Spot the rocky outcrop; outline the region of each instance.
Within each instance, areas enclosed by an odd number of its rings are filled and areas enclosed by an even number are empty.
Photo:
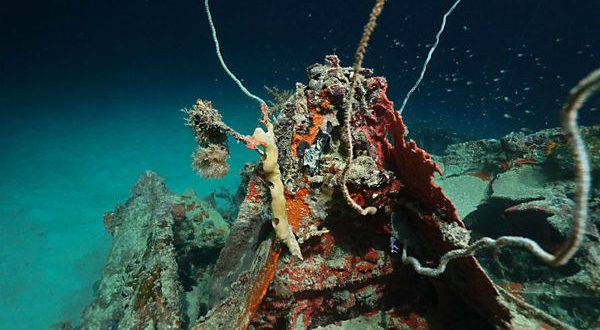
[[[446,172],[435,180],[456,206],[459,214],[475,238],[486,236],[494,238],[505,235],[522,236],[534,239],[549,251],[555,250],[564,239],[570,225],[573,203],[571,199],[574,191],[573,174],[573,162],[567,148],[566,139],[559,129],[547,129],[532,134],[512,133],[498,140],[479,140],[452,145],[438,158]],[[566,322],[581,328],[588,328],[597,321],[597,311],[589,307],[600,303],[600,257],[600,236],[598,230],[600,223],[600,192],[597,188],[592,194],[589,225],[583,247],[572,261],[563,267],[548,267],[523,250],[506,248],[494,254],[481,252],[478,259],[494,280],[529,302]],[[600,177],[600,125],[581,129],[590,154],[593,174],[597,181]]]
[[[113,212],[106,213],[104,217],[105,228],[112,237],[113,242],[92,302],[82,313],[79,328],[84,329],[179,329],[207,311],[207,283],[212,266],[229,232],[228,224],[207,203],[200,200],[191,191],[179,196],[169,192],[161,178],[153,172],[145,172],[134,186],[132,196],[123,204],[117,206]]]

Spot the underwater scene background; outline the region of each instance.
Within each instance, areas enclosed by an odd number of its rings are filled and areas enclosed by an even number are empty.
[[[126,1],[96,1],[12,2],[0,14],[0,109],[1,179],[0,189],[0,329],[41,329],[78,324],[81,312],[92,302],[112,242],[102,215],[130,197],[132,187],[144,171],[150,170],[162,176],[170,191],[180,195],[190,188],[200,197],[237,192],[245,162],[257,162],[256,153],[230,140],[230,173],[220,180],[200,178],[190,166],[190,153],[197,147],[181,109],[192,107],[198,98],[210,100],[228,125],[244,134],[251,134],[261,117],[258,105],[241,93],[218,64],[202,1],[169,2],[149,0]],[[559,111],[570,88],[591,71],[600,67],[600,4],[596,1],[462,1],[450,17],[423,81],[402,114],[411,139],[435,157],[442,156],[449,145],[481,139],[497,139],[514,132],[527,134],[559,126]],[[338,55],[342,66],[352,66],[357,44],[373,3],[369,1],[213,1],[211,8],[225,61],[249,90],[269,100],[265,86],[294,91],[296,82],[307,84],[307,67],[324,59],[326,55]],[[388,1],[372,37],[362,66],[387,79],[387,96],[398,105],[415,82],[444,14],[455,1],[427,1]],[[581,126],[599,125],[600,99],[595,95],[580,113]],[[591,133],[597,144],[590,156],[598,162],[598,130]],[[600,320],[587,319],[577,326],[600,327]],[[590,304],[599,304],[598,296],[588,296]]]

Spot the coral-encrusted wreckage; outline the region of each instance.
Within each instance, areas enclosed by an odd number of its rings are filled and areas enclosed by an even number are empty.
[[[411,252],[423,259],[435,261],[446,252],[467,245],[470,236],[457,216],[453,205],[432,181],[434,174],[441,171],[427,153],[405,138],[405,127],[386,94],[386,80],[373,76],[369,69],[362,70],[351,120],[356,159],[352,163],[347,182],[352,198],[362,207],[376,206],[379,211],[371,216],[360,216],[345,203],[337,187],[345,160],[341,124],[343,104],[349,89],[352,69],[341,67],[336,56],[327,56],[325,65],[315,64],[308,69],[309,85],[296,84],[296,92],[279,114],[274,124],[279,152],[289,222],[301,244],[303,260],[292,257],[265,228],[265,207],[269,201],[268,187],[259,169],[249,181],[247,195],[227,243],[221,252],[212,276],[210,300],[211,311],[197,326],[204,329],[285,328],[300,329],[339,324],[344,320],[363,318],[380,320],[382,328],[421,327],[478,328],[519,326],[522,320],[550,325],[554,320],[524,317],[511,307],[472,257],[461,258],[451,263],[443,276],[431,279],[418,276],[390,251],[390,237],[397,235],[408,242]]]
[[[238,218],[230,225],[206,202],[189,193],[179,196],[169,193],[155,174],[144,174],[129,201],[105,216],[105,225],[115,240],[94,301],[83,314],[81,328],[100,329],[413,329],[563,329],[569,326],[522,300],[524,289],[513,282],[500,286],[493,283],[473,256],[453,260],[442,275],[435,277],[417,275],[412,267],[403,263],[398,249],[403,245],[424,264],[434,266],[445,252],[467,246],[471,235],[457,215],[455,207],[433,180],[440,169],[430,156],[413,142],[405,140],[405,125],[386,94],[387,82],[367,69],[354,73],[352,68],[342,67],[336,56],[327,56],[324,63],[308,67],[308,84],[296,84],[295,92],[278,112],[271,126],[265,111],[263,119],[276,144],[278,179],[265,164],[270,152],[262,134],[237,138],[262,154],[263,162],[246,166],[240,190]],[[362,207],[377,207],[376,214],[362,216],[347,204],[340,189],[342,172],[347,158],[342,126],[344,104],[347,100],[352,73],[360,74],[350,117],[354,155],[346,181],[351,198]],[[210,103],[202,101],[188,112],[194,133],[201,127],[205,135],[196,140],[226,152],[227,146],[219,116]],[[520,154],[510,159],[497,159],[457,170],[453,174],[488,182],[530,164],[518,162]],[[281,213],[299,250],[282,242]],[[596,279],[596,289],[576,291],[590,301],[599,301],[600,279]],[[527,198],[508,207],[535,209],[535,202]],[[557,231],[548,245],[560,245],[566,232]],[[600,269],[589,253],[584,269]],[[459,162],[449,153],[444,160],[449,168]],[[273,201],[279,196],[284,198],[285,211]],[[475,204],[466,213],[477,214]],[[586,238],[586,242],[599,240],[597,236]],[[273,189],[277,178],[283,186]],[[503,160],[513,165],[503,169]]]

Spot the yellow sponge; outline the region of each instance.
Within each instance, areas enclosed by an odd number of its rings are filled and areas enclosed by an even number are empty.
[[[281,174],[278,164],[278,152],[272,122],[265,120],[267,131],[266,133],[262,128],[257,128],[254,132],[253,137],[257,142],[263,146],[264,153],[262,165],[271,193],[272,224],[275,230],[277,238],[283,242],[288,248],[291,254],[303,260],[299,245],[288,222],[283,185],[281,178]]]

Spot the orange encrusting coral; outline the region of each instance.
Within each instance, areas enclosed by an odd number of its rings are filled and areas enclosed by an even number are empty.
[[[544,155],[547,156],[556,148],[557,144],[551,140],[547,140],[544,146]]]
[[[487,171],[484,170],[480,171],[468,173],[467,174],[471,176],[476,177],[484,181],[490,181],[492,178],[492,173],[491,173]]]
[[[277,268],[277,263],[281,250],[275,248],[275,240],[271,246],[265,263],[258,276],[257,280],[249,291],[247,303],[237,322],[236,329],[247,329],[250,322],[253,316],[262,302]],[[308,188],[301,188],[292,196],[286,192],[286,208],[288,215],[288,221],[293,231],[297,230],[300,224],[302,218],[310,215],[310,210],[304,199],[309,193]],[[245,198],[255,201],[259,201],[260,197],[258,191],[255,186],[255,182],[253,179],[249,185],[248,192]]]
[[[531,158],[526,158],[528,159],[518,159],[516,163],[518,167],[522,167],[525,164],[536,164],[536,160]]]
[[[256,187],[256,181],[252,179],[248,185],[248,190],[245,199],[250,200],[254,202],[256,202],[260,201],[261,198],[260,193]]]
[[[524,298],[518,293],[522,292],[522,284],[517,282],[509,282],[505,283],[499,285],[511,294],[516,298],[519,300],[524,301]]]
[[[379,187],[369,188],[364,188],[359,192],[351,192],[350,195],[355,202],[362,207],[369,206],[374,206],[379,207],[385,205],[389,205],[392,196],[399,191],[402,185],[399,180],[392,180],[389,184],[383,185]]]
[[[426,319],[419,315],[414,312],[410,312],[408,316],[403,320],[403,325],[405,325],[410,329],[430,329],[431,326],[429,324]]]
[[[359,206],[364,207],[365,205],[365,200],[364,196],[361,193],[353,192],[349,194],[356,204],[357,203]]]
[[[310,99],[307,97],[307,102],[309,113],[308,117],[310,126],[306,128],[306,133],[300,133],[297,127],[294,131],[291,140],[291,150],[294,157],[298,157],[297,151],[298,147],[302,142],[306,142],[310,145],[312,145],[317,135],[319,129],[323,122],[323,117],[312,104]],[[327,104],[322,104],[326,102],[322,102],[320,106],[325,105],[330,106]]]
[[[281,250],[274,249],[276,243],[274,240],[270,248],[267,258],[263,267],[260,271],[252,287],[249,291],[247,300],[246,301],[246,305],[242,313],[240,313],[235,329],[247,329],[252,318],[261,304],[275,273],[277,267],[277,263]]]
[[[310,209],[308,205],[304,202],[304,198],[309,194],[309,188],[299,188],[295,195],[291,195],[286,191],[285,195],[286,199],[286,207],[288,218],[288,222],[294,232],[299,228],[302,219],[308,217],[310,214]]]
[[[526,164],[536,164],[537,162],[535,159],[531,158],[524,158],[522,159],[512,159],[501,162],[498,166],[501,170],[505,171],[510,169],[516,166],[520,168],[521,167]]]

